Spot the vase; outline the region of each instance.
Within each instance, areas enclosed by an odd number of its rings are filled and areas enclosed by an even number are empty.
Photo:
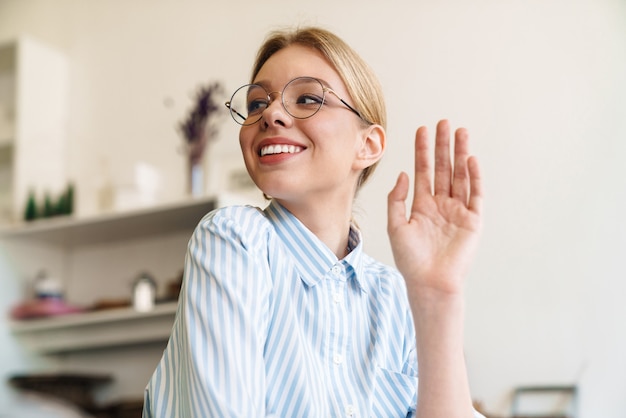
[[[207,173],[206,164],[207,155],[209,150],[207,133],[204,129],[201,134],[192,140],[188,140],[187,147],[188,181],[188,193],[193,197],[200,197],[205,194],[206,186],[205,181]]]
[[[189,159],[188,163],[187,186],[189,195],[193,197],[200,197],[204,195],[205,187],[204,181],[205,175],[204,158],[199,159]]]

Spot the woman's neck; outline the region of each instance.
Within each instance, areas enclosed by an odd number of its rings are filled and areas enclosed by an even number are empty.
[[[352,199],[348,202],[335,202],[327,200],[298,204],[288,201],[277,200],[282,205],[294,215],[312,232],[340,259],[346,256],[348,244],[350,226],[352,214]]]

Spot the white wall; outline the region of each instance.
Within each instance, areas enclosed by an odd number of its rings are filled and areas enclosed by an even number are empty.
[[[619,0],[526,0],[341,2],[325,0],[300,4],[283,0],[258,2],[162,1],[103,2],[70,0],[0,0],[0,41],[24,33],[66,51],[70,60],[70,172],[78,182],[79,210],[86,214],[95,210],[93,189],[101,159],[109,159],[119,184],[129,182],[133,164],[140,159],[158,167],[166,178],[161,199],[173,199],[183,194],[183,159],[175,152],[181,140],[174,127],[188,109],[197,84],[220,79],[231,91],[247,80],[254,53],[268,29],[291,24],[319,24],[337,32],[362,53],[379,75],[387,94],[389,117],[389,149],[376,177],[360,196],[357,216],[364,227],[368,252],[386,262],[392,261],[385,234],[385,197],[400,169],[411,171],[413,132],[419,124],[433,125],[443,116],[471,130],[474,150],[482,162],[487,192],[484,240],[468,284],[466,347],[473,394],[493,412],[507,413],[511,389],[516,385],[542,383],[580,383],[582,417],[623,417],[626,413],[626,329],[619,319],[626,317],[623,253],[626,248],[626,227],[619,216],[626,211],[626,181],[621,168],[626,149],[626,4]],[[216,151],[223,158],[238,159],[236,127],[226,121]],[[3,358],[14,356],[14,350],[0,349]]]

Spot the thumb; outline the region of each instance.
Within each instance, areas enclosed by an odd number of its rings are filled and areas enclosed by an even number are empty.
[[[406,222],[406,209],[405,202],[408,196],[409,184],[408,176],[405,172],[401,172],[394,187],[388,195],[388,224],[387,228],[389,233]]]

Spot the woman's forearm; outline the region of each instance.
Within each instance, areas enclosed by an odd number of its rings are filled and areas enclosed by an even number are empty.
[[[473,412],[463,348],[464,304],[462,294],[426,294],[409,289],[409,297],[413,314],[416,332],[419,374],[417,417],[424,418],[440,418],[473,417]]]

